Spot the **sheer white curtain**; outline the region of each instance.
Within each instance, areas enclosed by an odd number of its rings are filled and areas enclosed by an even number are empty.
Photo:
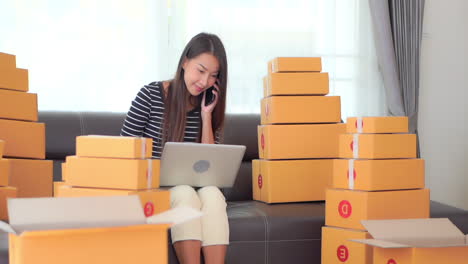
[[[276,0],[224,1],[212,0],[169,0],[170,10],[169,37],[171,60],[168,69],[174,69],[179,55],[187,41],[194,35],[202,31],[214,33],[220,36],[224,43],[227,51],[229,67],[229,88],[227,111],[232,112],[260,112],[259,102],[262,96],[262,77],[266,75],[267,61],[278,56],[318,56],[323,58],[323,71],[330,73],[330,81],[331,95],[341,95],[343,118],[355,115],[384,115],[385,111],[382,82],[378,70],[372,32],[368,1],[356,0],[292,0],[288,1]]]
[[[162,1],[140,0],[66,0],[1,0],[0,5],[0,51],[17,54],[17,66],[29,69],[30,85],[30,92],[38,93],[39,110],[128,111],[131,99],[136,95],[135,88],[154,79],[155,72],[160,69],[156,56],[158,44],[158,10],[164,10],[166,4]]]
[[[188,40],[196,34],[203,31],[217,34],[223,41],[227,51],[229,67],[228,100],[227,111],[245,113],[260,111],[260,100],[262,96],[262,77],[266,75],[267,61],[278,56],[319,56],[323,58],[324,70],[330,73],[331,95],[341,95],[343,118],[354,115],[384,115],[384,105],[382,84],[378,73],[367,0],[231,0],[227,1],[211,0],[98,0],[66,0],[3,0],[0,4],[0,51],[18,54],[19,67],[30,68],[30,90],[39,94],[39,109],[47,110],[127,111],[131,101],[140,87],[149,81],[169,79],[174,73],[181,52]]]

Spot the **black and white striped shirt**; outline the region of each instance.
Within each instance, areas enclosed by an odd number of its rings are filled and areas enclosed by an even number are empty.
[[[132,102],[130,109],[125,119],[121,132],[121,136],[131,136],[153,138],[153,147],[152,154],[153,158],[158,159],[160,158],[162,151],[161,141],[163,136],[162,133],[164,111],[163,86],[163,82],[153,82],[141,88],[136,97]],[[201,124],[200,107],[197,107],[187,113],[184,140],[186,142],[196,142],[198,138],[201,128]]]

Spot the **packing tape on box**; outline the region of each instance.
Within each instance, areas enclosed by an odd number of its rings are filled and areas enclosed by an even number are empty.
[[[147,176],[147,189],[151,189],[152,187],[152,181],[153,179],[152,174],[153,176],[152,169],[152,159],[148,159],[148,163]]]
[[[349,189],[353,190],[354,188],[354,159],[350,159],[348,162],[348,185]]]
[[[353,137],[353,158],[355,159],[359,158],[359,134],[354,134]]]
[[[144,158],[146,157],[146,138],[142,137],[141,138],[142,145],[141,148],[141,157]]]
[[[357,127],[357,132],[359,133],[363,133],[363,118],[361,117],[357,117],[356,123]]]

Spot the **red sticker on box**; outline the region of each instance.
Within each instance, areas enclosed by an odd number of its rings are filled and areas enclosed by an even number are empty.
[[[347,247],[343,245],[340,245],[337,249],[337,258],[342,262],[343,262],[347,261],[349,256],[349,252]]]
[[[353,178],[356,179],[357,174],[355,169],[353,169]],[[349,170],[347,170],[347,175],[346,176],[348,180],[349,178]]]
[[[397,262],[393,259],[389,259],[387,263],[388,264],[397,264]]]
[[[263,179],[261,174],[259,174],[258,177],[258,185],[259,189],[261,189],[263,185]]]
[[[263,132],[261,135],[261,148],[264,149],[265,145],[265,140]]]
[[[358,128],[358,123],[356,122],[358,122],[356,119],[355,123],[355,127]],[[363,127],[364,123],[363,125],[363,121],[361,121],[361,127]]]
[[[152,216],[154,213],[154,207],[153,203],[149,202],[147,202],[144,207],[144,212],[146,217]]]
[[[354,151],[354,141],[351,141],[350,146],[351,151]]]
[[[342,200],[339,204],[338,206],[338,210],[341,217],[346,218],[348,218],[352,213],[352,207],[350,202],[346,200]]]

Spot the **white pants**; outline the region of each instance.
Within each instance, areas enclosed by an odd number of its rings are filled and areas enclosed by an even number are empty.
[[[171,207],[186,206],[192,207],[199,210],[203,213],[203,217],[181,224],[177,225],[171,228],[172,242],[187,240],[198,240],[202,242],[202,246],[219,245],[229,245],[229,227],[227,215],[225,198],[221,192],[217,187],[211,186],[204,187],[196,191],[192,187],[185,185],[181,185],[170,188],[171,198]]]

